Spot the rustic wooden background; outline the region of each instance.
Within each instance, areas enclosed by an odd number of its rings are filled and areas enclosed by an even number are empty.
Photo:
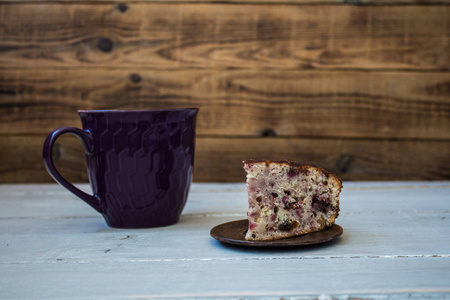
[[[450,1],[390,0],[311,0],[167,1],[49,1],[0,1],[0,183],[53,182],[44,169],[41,157],[43,139],[51,130],[64,125],[81,127],[76,110],[81,109],[139,109],[185,107],[199,107],[195,176],[194,181],[245,182],[241,161],[250,158],[288,159],[316,164],[337,173],[343,180],[450,180]],[[55,150],[56,167],[72,182],[87,182],[82,145],[75,137],[65,136],[60,139]]]

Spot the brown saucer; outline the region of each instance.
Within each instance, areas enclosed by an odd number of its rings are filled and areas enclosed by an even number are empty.
[[[335,224],[330,227],[320,231],[294,237],[276,240],[266,241],[249,241],[245,240],[245,234],[248,228],[248,220],[244,219],[221,224],[213,228],[210,233],[212,237],[221,242],[236,245],[258,247],[282,247],[299,246],[312,245],[331,241],[342,235],[344,229],[340,226]]]

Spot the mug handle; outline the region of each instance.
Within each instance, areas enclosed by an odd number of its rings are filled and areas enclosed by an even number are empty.
[[[44,143],[43,150],[43,156],[44,164],[48,172],[56,182],[57,182],[74,194],[83,200],[101,214],[103,211],[99,197],[96,195],[90,195],[77,188],[62,177],[55,167],[53,162],[52,153],[53,147],[58,137],[64,134],[69,133],[74,135],[80,139],[83,145],[86,155],[92,155],[93,151],[93,137],[89,130],[83,130],[73,127],[62,127],[55,130],[48,135]]]

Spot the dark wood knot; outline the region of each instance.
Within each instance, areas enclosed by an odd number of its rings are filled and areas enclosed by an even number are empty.
[[[348,154],[342,154],[336,163],[336,166],[339,171],[339,172],[344,173],[348,172],[352,165],[354,160],[354,158],[352,155]]]
[[[116,7],[119,12],[124,13],[129,9],[129,6],[127,4],[123,3],[119,3]]]
[[[263,137],[272,137],[277,136],[277,134],[275,130],[271,128],[266,128],[262,130],[260,134]]]
[[[114,44],[112,40],[108,38],[101,38],[98,43],[97,47],[103,52],[110,52],[113,50],[114,46]]]
[[[134,73],[129,76],[130,81],[134,83],[138,83],[141,82],[142,78],[141,75],[137,74],[138,73]]]
[[[360,5],[364,4],[363,1],[359,0],[342,0],[342,3],[345,4],[349,4]]]

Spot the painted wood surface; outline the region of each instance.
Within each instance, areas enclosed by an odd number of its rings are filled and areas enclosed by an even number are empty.
[[[241,298],[294,299],[321,299],[378,298],[389,297],[395,299],[445,298],[450,296],[450,182],[344,182],[344,189],[341,195],[341,213],[336,223],[344,227],[344,235],[336,241],[317,246],[283,249],[253,249],[222,244],[209,236],[209,229],[224,222],[245,218],[247,205],[245,184],[194,184],[179,224],[163,228],[134,230],[107,228],[102,217],[84,203],[57,185],[0,185],[0,294],[3,299],[34,299],[193,298],[197,297],[235,299]],[[87,185],[79,185],[83,190],[90,191]]]

